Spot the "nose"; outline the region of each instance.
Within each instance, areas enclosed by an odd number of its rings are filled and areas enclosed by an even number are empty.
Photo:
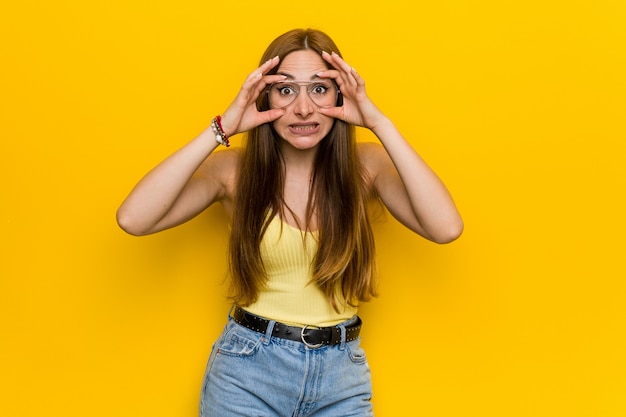
[[[294,105],[294,113],[298,115],[304,119],[315,111],[315,105],[309,96],[306,90],[306,86],[300,86],[300,91],[293,103]]]

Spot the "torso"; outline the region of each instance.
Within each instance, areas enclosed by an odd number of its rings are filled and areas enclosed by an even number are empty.
[[[341,322],[356,313],[356,308],[347,306],[339,313],[334,311],[325,297],[316,286],[304,285],[312,277],[307,269],[306,274],[302,271],[295,275],[276,273],[277,279],[260,296],[258,302],[250,306],[251,312],[260,315],[270,315],[281,321],[298,322],[321,325]],[[282,221],[286,226],[287,236],[297,235],[297,239],[302,244],[302,228],[306,215],[310,186],[310,175],[303,175],[303,171],[294,170],[300,175],[286,175],[285,183],[284,198],[291,211],[284,210]],[[236,192],[236,175],[241,158],[241,149],[229,149],[214,153],[217,163],[212,175],[217,175],[221,188],[218,198],[230,217],[232,215],[234,199]],[[359,142],[357,149],[359,157],[366,172],[365,181],[370,195],[374,195],[375,161],[375,153],[383,150],[382,146]],[[296,305],[306,306],[299,315],[293,316],[293,311],[301,311],[293,306],[293,295],[283,299],[279,296],[284,292],[286,283],[291,285],[289,293],[304,295],[309,302],[297,301]],[[277,225],[274,220],[273,232],[264,237],[264,245],[268,244],[267,239],[273,240],[282,233],[275,231]],[[310,219],[309,230],[315,234],[318,228],[317,218]],[[301,277],[295,280],[295,276]]]
[[[278,216],[274,216],[264,236],[260,247],[264,265],[269,279],[259,293],[256,301],[244,308],[248,311],[257,315],[293,325],[300,325],[331,326],[347,320],[356,314],[358,307],[349,305],[341,300],[341,306],[338,312],[333,308],[328,298],[318,286],[311,284],[312,274],[312,263],[318,246],[317,239],[317,233],[313,232],[306,233],[282,221]]]

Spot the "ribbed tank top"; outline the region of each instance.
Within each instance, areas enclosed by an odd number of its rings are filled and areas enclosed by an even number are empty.
[[[311,232],[307,233],[282,221],[279,217],[275,216],[270,223],[263,237],[260,248],[261,254],[268,278],[266,286],[261,289],[257,301],[245,308],[248,312],[267,318],[292,325],[330,326],[335,325],[349,319],[357,313],[357,308],[347,305],[340,308],[340,313],[336,312],[326,296],[316,284],[310,282],[312,278],[312,262],[318,246],[317,238],[318,232]]]

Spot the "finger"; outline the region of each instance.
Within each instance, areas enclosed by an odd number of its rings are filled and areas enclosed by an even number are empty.
[[[275,56],[275,57],[268,60],[262,64],[257,68],[257,71],[264,73],[268,71],[279,63],[280,59],[279,56]]]
[[[332,54],[325,54],[328,56],[326,58],[328,62],[336,68],[337,73],[337,77],[336,79],[340,87],[344,84],[346,84],[352,87],[359,85],[355,76],[356,72],[353,67],[349,65],[337,54],[333,52]]]
[[[279,63],[280,59],[277,55],[275,58],[270,59],[264,63],[260,66],[248,76],[244,84],[252,85],[257,83],[263,76],[266,72],[270,70]]]
[[[319,107],[318,112],[326,116],[339,119],[341,120],[345,120],[344,117],[344,111],[343,107],[331,107],[329,108],[320,108]]]
[[[337,70],[333,69],[329,69],[320,72],[316,74],[318,77],[323,78],[338,79],[340,76],[340,72]]]
[[[266,75],[261,78],[260,83],[264,86],[281,81],[283,81],[288,78],[287,77],[286,75],[278,74],[276,74],[272,75]]]
[[[334,67],[334,64],[332,56],[328,52],[324,51],[322,51],[322,58],[329,64]]]
[[[322,58],[332,66],[338,69],[342,69],[344,70],[346,69],[341,67],[343,66],[344,68],[346,64],[347,65],[339,55],[335,52],[327,53],[329,52],[323,51],[322,52]]]
[[[351,67],[346,63],[341,58],[338,54],[334,52],[330,53],[323,51],[322,54],[323,59],[329,64],[330,64],[332,68],[328,70],[332,71],[334,69],[338,73],[349,74]]]
[[[342,59],[336,52],[332,52],[331,54],[331,58],[332,58],[334,62],[336,62],[339,67],[346,72],[349,73],[352,68],[349,64]]]
[[[268,85],[276,82],[285,80],[287,77],[283,75],[267,75],[260,78],[252,88],[253,88],[248,100],[250,103],[255,102],[258,97],[264,92]]]
[[[242,92],[241,96],[243,100],[247,103],[254,102],[269,84],[286,79],[285,75],[272,75],[264,76],[257,74],[251,74],[252,78],[246,81],[246,82],[242,87]]]
[[[337,73],[335,80],[341,89],[340,80],[347,83],[352,86],[363,88],[365,87],[365,81],[359,74],[355,68],[350,66],[337,55],[333,56],[331,54],[331,60],[334,58],[343,62],[342,70],[349,68],[349,75],[341,76],[339,75],[339,71],[335,70],[327,70],[322,73],[318,74],[321,77],[335,77],[335,75],[331,73],[334,71]]]
[[[326,60],[330,63],[336,68],[342,71],[347,74],[351,74],[353,68],[339,56],[336,52],[332,52],[331,54],[325,53]]]
[[[265,87],[273,83],[280,81],[284,81],[287,77],[288,76],[277,74],[273,75],[265,75],[257,80],[256,83],[254,87],[257,92],[260,93],[265,89]]]
[[[277,119],[284,115],[287,111],[283,108],[280,108],[276,109],[272,109],[265,111],[259,113],[259,117],[261,118],[261,124],[272,122]]]
[[[363,86],[365,85],[365,81],[364,80],[358,73],[355,68],[352,67],[351,70],[351,74],[359,86]]]

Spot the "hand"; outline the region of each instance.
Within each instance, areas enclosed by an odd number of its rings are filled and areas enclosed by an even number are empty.
[[[368,97],[365,88],[365,82],[359,75],[356,70],[346,63],[339,55],[334,52],[330,54],[323,52],[321,57],[335,69],[330,69],[317,74],[322,78],[330,78],[334,79],[338,86],[343,97],[343,103],[342,107],[323,108],[318,111],[322,114],[340,119],[348,123],[374,130],[377,125],[384,117],[382,113]]]
[[[264,75],[268,71],[275,67],[279,62],[279,57],[276,57],[264,63],[248,76],[241,88],[237,96],[227,109],[222,116],[222,125],[227,135],[231,136],[248,131],[260,125],[271,122],[284,115],[285,109],[272,109],[261,112],[257,111],[256,102],[258,97],[265,89],[268,84],[285,79],[284,75]]]

